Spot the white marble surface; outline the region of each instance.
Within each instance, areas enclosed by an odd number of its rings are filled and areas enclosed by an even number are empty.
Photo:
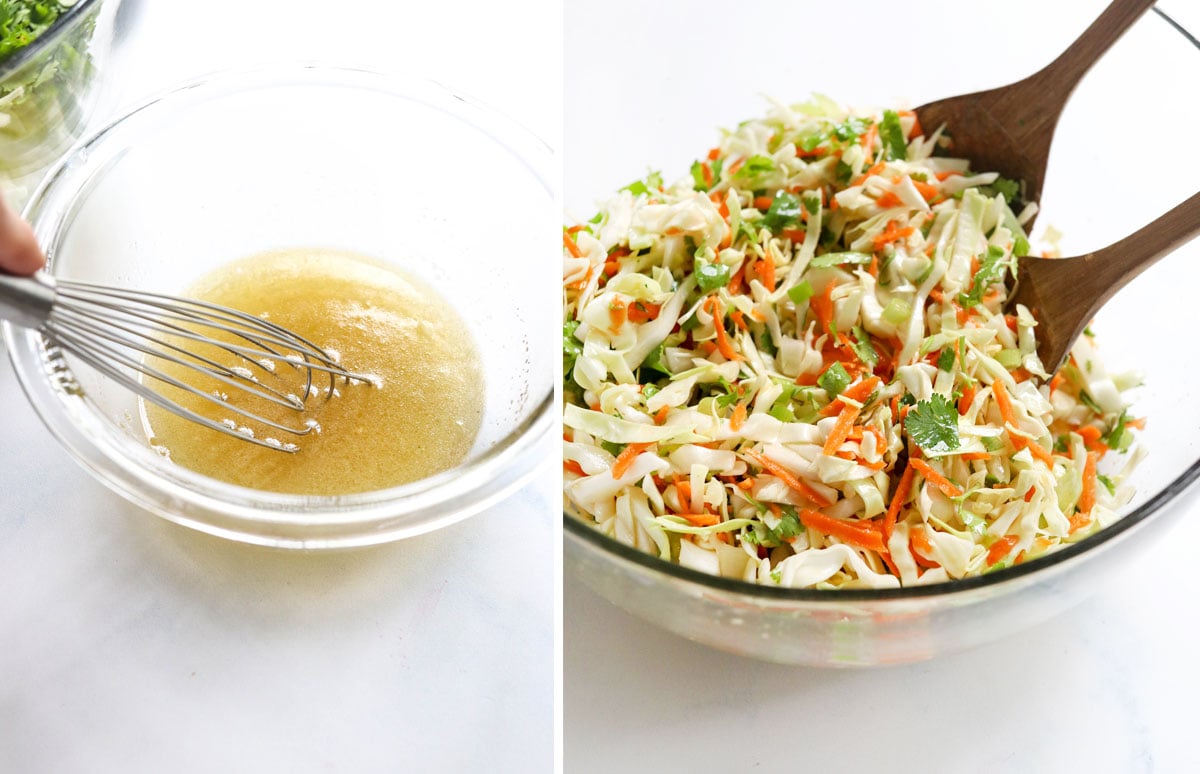
[[[306,555],[240,546],[177,527],[130,506],[92,480],[51,440],[24,399],[5,356],[0,368],[4,429],[0,461],[0,772],[255,772],[547,771],[553,760],[554,637],[557,471],[552,470],[506,502],[451,528],[393,545],[360,551]],[[112,67],[107,109],[129,104],[188,78],[220,68],[283,60],[310,60],[423,73],[501,109],[556,145],[560,123],[560,6],[544,0],[502,5],[454,1],[426,4],[296,2],[274,3],[127,0],[125,37]]]
[[[921,664],[879,670],[835,671],[774,665],[724,654],[665,632],[612,606],[567,574],[564,593],[564,756],[570,773],[626,771],[762,772],[784,771],[993,772],[1188,772],[1200,770],[1192,696],[1200,685],[1200,665],[1195,656],[1197,580],[1193,550],[1200,540],[1200,495],[1193,493],[1181,524],[1158,541],[1158,553],[1134,558],[1087,602],[1055,620],[974,650]],[[565,203],[583,217],[591,215],[593,200],[655,168],[679,174],[714,141],[714,129],[762,111],[761,92],[791,99],[815,89],[867,104],[930,98],[1014,80],[1063,47],[1106,0],[1055,3],[1021,0],[1000,4],[863,2],[845,5],[764,1],[743,4],[566,0]],[[1132,75],[1106,95],[1080,93],[1075,113],[1064,115],[1059,137],[1113,126],[1078,113],[1092,99],[1143,100],[1171,79],[1138,80]],[[1133,228],[1143,213],[1104,211],[1097,227],[1054,203],[1056,225],[1095,247]],[[1200,167],[1189,160],[1178,191],[1139,191],[1137,206],[1154,215],[1195,189]],[[931,40],[954,62],[936,74],[943,93],[930,93],[924,68],[937,61]],[[843,36],[844,56],[813,58],[824,36]],[[1197,30],[1200,16],[1195,2],[1162,3]],[[1127,43],[1148,63],[1160,54],[1141,32]],[[638,56],[601,57],[616,39]],[[1063,188],[1052,167],[1047,198]],[[981,67],[990,81],[972,83],[971,68]],[[833,94],[830,78],[848,90]],[[996,38],[1010,42],[998,52]]]

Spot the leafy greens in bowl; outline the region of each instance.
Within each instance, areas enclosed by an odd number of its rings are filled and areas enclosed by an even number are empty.
[[[0,0],[0,181],[5,195],[20,205],[46,169],[73,143],[83,130],[93,100],[98,62],[108,50],[110,11],[117,6],[116,0],[41,1],[27,0]]]

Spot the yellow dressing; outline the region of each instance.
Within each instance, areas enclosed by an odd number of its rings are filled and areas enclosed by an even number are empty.
[[[466,327],[455,311],[429,287],[394,268],[357,254],[325,249],[288,249],[253,255],[215,271],[187,291],[188,296],[259,315],[306,338],[330,352],[348,370],[373,376],[373,384],[337,379],[331,393],[329,376],[314,374],[315,395],[310,393],[303,413],[255,398],[174,365],[158,367],[208,392],[222,392],[229,402],[288,426],[303,427],[306,420],[316,423],[314,432],[296,437],[238,417],[227,408],[164,386],[156,387],[163,395],[217,422],[230,421],[249,428],[260,438],[270,437],[300,447],[294,455],[258,446],[188,421],[148,402],[141,408],[151,444],[178,464],[219,480],[263,490],[302,494],[331,495],[370,491],[414,481],[455,466],[467,455],[480,426],[483,408],[483,379],[480,361]],[[273,373],[254,368],[264,384],[302,396],[305,390],[301,372],[279,359],[266,363]],[[223,354],[227,366],[250,365]]]

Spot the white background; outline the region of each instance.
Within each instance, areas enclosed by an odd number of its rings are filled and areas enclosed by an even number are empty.
[[[1136,558],[1090,600],[1063,617],[973,651],[907,667],[843,672],[779,666],[728,655],[689,642],[621,612],[567,574],[564,595],[564,753],[568,772],[653,771],[734,772],[814,771],[961,772],[1186,772],[1200,770],[1192,697],[1200,687],[1194,546],[1200,543],[1200,504],[1194,491],[1181,524],[1159,541],[1159,553]],[[566,0],[565,20],[564,198],[575,215],[589,218],[597,199],[656,168],[675,180],[717,140],[717,129],[763,112],[763,93],[795,102],[815,90],[859,105],[911,103],[1013,82],[1049,61],[1103,9],[1106,0],[965,2],[642,2],[635,0]],[[1122,143],[1165,114],[1172,99],[1195,100],[1195,83],[1174,83],[1169,69],[1122,73],[1111,58],[1093,72],[1104,93],[1082,87],[1060,123],[1055,156],[1109,149],[1094,165],[1097,175],[1131,157]],[[1064,180],[1051,161],[1043,217],[1069,235],[1063,246],[1081,252],[1099,247],[1139,226],[1197,189],[1200,165],[1191,152],[1181,156],[1177,186],[1122,191],[1122,206],[1068,207],[1062,203],[1101,192],[1103,178]],[[1125,39],[1126,56],[1151,64],[1159,54],[1143,28]],[[1164,8],[1200,30],[1195,2],[1163,2]],[[1072,143],[1071,137],[1110,131],[1113,144]],[[1140,24],[1164,26],[1160,19],[1146,17]]]
[[[393,545],[335,554],[303,555],[235,545],[177,527],[130,506],[92,480],[50,439],[23,398],[6,358],[0,364],[0,405],[4,406],[0,472],[0,772],[254,772],[549,771],[553,757],[554,559],[557,553],[557,466],[510,500],[455,527]],[[421,4],[366,0],[352,3],[125,0],[121,20],[125,28],[110,70],[104,109],[109,113],[197,75],[228,67],[299,60],[411,72],[436,80],[516,118],[557,149],[561,122],[561,10],[550,0],[500,4],[452,0]]]

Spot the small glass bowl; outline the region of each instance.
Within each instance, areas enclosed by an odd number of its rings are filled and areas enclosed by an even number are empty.
[[[774,662],[820,666],[866,666],[912,662],[967,649],[1044,621],[1088,597],[1192,508],[1200,485],[1200,401],[1193,345],[1187,339],[1200,320],[1195,303],[1183,295],[1200,285],[1200,240],[1191,241],[1146,271],[1110,301],[1093,324],[1106,365],[1115,372],[1141,369],[1146,383],[1132,394],[1134,415],[1148,419],[1137,439],[1150,453],[1129,479],[1138,491],[1116,524],[1053,554],[978,577],[899,589],[814,590],[763,586],[710,575],[664,561],[611,539],[571,513],[564,513],[564,567],[614,604],[682,636],[726,651]],[[1125,164],[1112,153],[1119,137],[1111,118],[1153,115],[1162,126],[1194,126],[1200,119],[1200,102],[1180,96],[1173,84],[1200,80],[1200,45],[1178,20],[1149,11],[1086,76],[1062,114],[1051,155],[1036,236],[1050,224],[1062,231],[1062,255],[1081,255],[1116,241],[1194,193],[1200,185],[1200,167],[1192,156],[1171,164]],[[965,60],[970,66],[931,67],[916,54],[891,60],[886,78],[874,66],[826,67],[824,63],[844,61],[844,37],[812,36],[801,49],[787,51],[789,65],[813,76],[801,88],[818,87],[836,98],[855,96],[889,105],[889,89],[906,88],[914,104],[1016,80],[1022,73],[1012,62],[1033,59],[1068,43],[1067,30],[1053,30],[1041,47],[1029,42],[1036,1],[1002,7],[973,6],[945,23],[966,29],[985,29],[991,13],[1009,16],[1009,25],[988,27],[988,56]],[[566,145],[598,149],[601,159],[567,167],[568,201],[574,178],[631,176],[603,156],[649,145],[659,163],[681,153],[680,133],[706,131],[678,113],[693,106],[706,115],[710,107],[687,92],[693,83],[736,100],[740,92],[695,73],[667,99],[652,90],[620,90],[656,63],[640,61],[626,70],[604,68],[605,87],[632,100],[667,102],[653,112],[613,100],[604,126],[595,130],[590,111],[574,124],[568,103]],[[858,9],[864,19],[886,15],[892,6],[880,1]],[[656,134],[635,123],[669,120],[676,121]],[[755,71],[768,81],[775,71],[765,63]],[[695,30],[684,30],[678,40],[697,40]],[[922,51],[936,58],[946,54],[933,46]],[[936,29],[924,31],[930,39],[943,40]],[[706,138],[685,147],[704,149]],[[777,79],[786,81],[791,74],[783,67]],[[586,87],[570,93],[591,96]]]
[[[507,119],[429,81],[355,70],[291,65],[212,76],[175,90],[123,116],[81,144],[51,172],[26,209],[55,276],[176,294],[199,277],[236,258],[273,248],[313,246],[351,250],[397,265],[432,286],[457,309],[478,346],[486,376],[483,425],[468,458],[455,468],[408,485],[347,496],[303,496],[265,492],[224,484],[173,464],[147,447],[134,396],[82,364],[50,358],[42,335],[5,323],[5,337],[19,380],[42,420],[77,460],[117,493],[172,521],[230,539],[273,546],[310,549],[375,544],[429,531],[478,512],[523,485],[552,453],[557,414],[553,394],[556,357],[544,331],[552,330],[552,279],[540,280],[537,263],[555,249],[551,153],[545,145]]]
[[[9,202],[18,208],[23,205],[43,174],[82,134],[95,101],[99,73],[105,65],[112,44],[114,19],[120,0],[80,0],[63,12],[50,28],[28,45],[17,50],[0,65],[0,190]]]

